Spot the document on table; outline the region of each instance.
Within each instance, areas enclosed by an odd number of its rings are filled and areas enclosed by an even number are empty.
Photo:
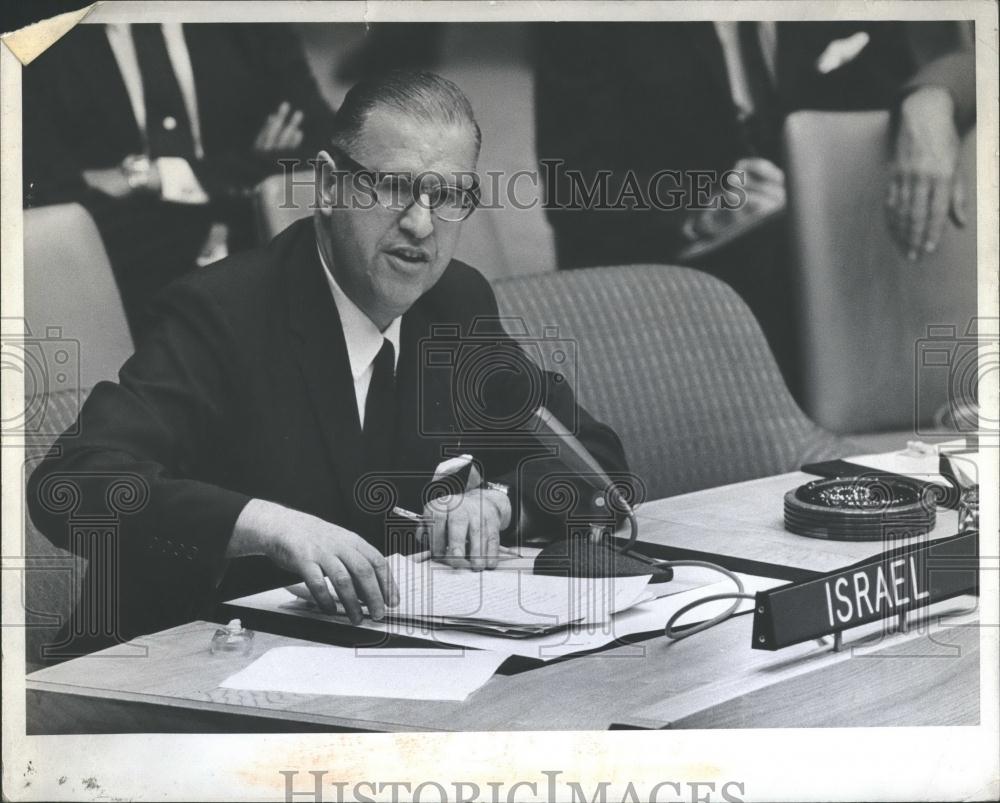
[[[400,605],[387,611],[387,618],[394,621],[443,626],[474,626],[481,630],[495,629],[513,634],[535,634],[565,627],[572,623],[599,623],[608,621],[613,614],[632,606],[645,596],[649,576],[606,578],[576,578],[536,575],[529,571],[500,570],[476,572],[466,569],[456,569],[438,562],[394,554],[387,559],[400,592]],[[292,593],[309,602],[313,599],[303,583],[289,588]],[[332,595],[337,596],[333,586],[329,585]]]
[[[963,441],[951,441],[937,444],[937,450],[927,454],[911,453],[906,450],[884,453],[861,455],[845,458],[851,462],[878,470],[912,477],[925,481],[949,485],[950,481],[939,473],[941,454],[948,454],[957,467],[971,482],[977,482],[984,471],[984,455],[980,452],[967,450]]]
[[[449,628],[439,628],[413,622],[363,620],[361,627],[386,634],[419,638],[427,641],[511,654],[544,661],[601,648],[625,636],[662,630],[668,618],[686,604],[706,596],[736,590],[731,581],[717,579],[719,575],[708,570],[691,567],[677,567],[673,580],[663,584],[650,585],[634,606],[616,613],[608,621],[597,623],[576,623],[559,631],[519,639]],[[229,606],[339,624],[347,624],[347,616],[323,614],[311,603],[282,587],[230,601]],[[729,607],[730,601],[718,601],[699,607],[685,616],[680,625],[707,620]],[[785,581],[737,573],[749,594],[782,585]],[[753,600],[744,600],[738,611],[752,609]],[[652,594],[667,594],[652,600]]]
[[[251,664],[222,682],[221,688],[317,695],[380,697],[422,700],[462,701],[487,682],[507,656],[503,653],[457,649],[362,649],[320,646],[288,646],[271,649]]]
[[[937,454],[923,455],[910,455],[903,451],[862,455],[845,458],[847,461],[879,471],[887,472],[911,477],[928,482],[947,483],[945,479],[939,472],[939,458]]]

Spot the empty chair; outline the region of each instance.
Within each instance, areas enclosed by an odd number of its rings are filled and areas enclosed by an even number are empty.
[[[792,400],[757,322],[747,306],[729,286],[705,273],[685,268],[649,265],[596,268],[508,279],[494,285],[508,329],[546,361],[554,346],[571,357],[562,363],[581,403],[596,417],[612,426],[621,436],[632,469],[645,485],[647,498],[658,498],[793,470],[805,462],[843,454],[841,441],[809,420]]]
[[[968,327],[976,313],[975,130],[965,136],[958,170],[966,183],[969,212],[967,226],[961,230],[949,221],[936,251],[911,263],[890,235],[883,207],[891,152],[889,112],[809,112],[791,114],[785,126],[789,208],[798,308],[805,410],[820,424],[839,433],[890,431],[927,432],[947,409],[955,389],[948,386],[948,366],[926,363],[927,350],[957,362],[963,341],[976,340]]]
[[[116,378],[119,367],[132,353],[133,345],[118,289],[101,238],[90,215],[77,203],[28,209],[24,214],[24,321],[15,323],[20,333],[4,332],[4,368],[23,373],[26,405],[16,429],[23,433],[25,448],[25,480],[38,460],[45,455],[56,437],[74,424],[82,403],[97,381]],[[25,594],[27,659],[30,665],[41,661],[41,647],[52,644],[59,627],[75,606],[85,562],[51,545],[25,517]]]

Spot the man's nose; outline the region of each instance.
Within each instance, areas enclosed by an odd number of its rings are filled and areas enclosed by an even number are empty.
[[[403,214],[399,222],[399,227],[416,239],[421,240],[429,236],[433,232],[434,224],[434,218],[429,206],[429,197],[425,194],[421,194],[419,200],[414,202]]]

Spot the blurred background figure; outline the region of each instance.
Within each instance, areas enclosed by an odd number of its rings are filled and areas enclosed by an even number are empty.
[[[265,24],[121,24],[117,25],[78,25],[26,68],[23,74],[24,206],[74,201],[83,204],[95,219],[110,258],[135,339],[141,337],[149,322],[148,302],[163,285],[197,265],[206,264],[255,242],[252,190],[263,177],[280,170],[279,158],[312,158],[323,143],[333,112],[319,91],[294,30],[290,26]]]
[[[964,46],[925,64],[904,88],[898,111],[893,162],[886,197],[889,225],[894,237],[912,261],[937,249],[948,216],[958,226],[965,226],[968,218],[968,189],[956,176],[961,140],[976,121],[974,52]]]
[[[921,61],[958,46],[955,32],[939,23],[836,23],[709,22],[648,24],[563,23],[538,26],[536,120],[539,159],[560,161],[564,171],[577,171],[584,185],[592,185],[602,171],[611,171],[607,196],[614,201],[630,178],[643,193],[660,170],[681,171],[681,181],[666,177],[635,205],[621,209],[574,209],[573,186],[564,174],[546,182],[546,203],[560,268],[637,263],[683,264],[701,268],[727,281],[744,297],[759,321],[791,389],[797,390],[794,308],[782,215],[786,203],[780,138],[785,118],[796,110],[857,110],[887,108],[899,102],[901,88]],[[723,174],[739,170],[742,199],[725,192]],[[675,209],[661,208],[671,191],[681,194]],[[727,206],[721,199],[736,197],[739,202]],[[907,119],[900,136],[915,126]]]

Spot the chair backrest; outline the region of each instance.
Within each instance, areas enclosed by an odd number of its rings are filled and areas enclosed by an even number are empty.
[[[937,381],[941,372],[928,372],[916,367],[931,326],[953,326],[960,340],[976,312],[975,131],[963,141],[960,168],[969,202],[969,224],[962,230],[948,222],[937,251],[911,263],[889,235],[884,207],[891,149],[888,112],[809,112],[791,114],[784,129],[794,270],[799,294],[800,336],[805,410],[820,424],[838,433],[909,429],[930,424],[935,412],[948,404],[948,382]]]
[[[595,268],[507,279],[494,284],[502,314],[522,320],[508,322],[508,329],[521,328],[530,335],[519,340],[569,340],[569,353],[576,353],[574,386],[582,406],[621,435],[631,468],[645,484],[648,498],[657,498],[792,470],[807,461],[837,454],[838,439],[813,424],[796,405],[786,387],[769,348],[749,308],[728,285],[704,273],[686,268],[651,265]]]
[[[74,389],[91,389],[98,381],[117,378],[118,370],[132,353],[134,348],[117,285],[101,237],[91,216],[79,204],[62,204],[24,210],[24,300],[25,322],[33,338],[49,340],[64,338],[76,344],[79,351],[79,366],[71,366],[72,374],[67,376]]]
[[[118,289],[100,235],[90,215],[77,203],[28,209],[24,214],[24,333],[18,348],[23,357],[26,396],[24,431],[32,437],[26,439],[25,479],[38,460],[47,452],[56,436],[72,426],[89,391],[100,380],[113,379],[134,348]],[[40,663],[42,646],[50,644],[77,601],[86,562],[51,545],[25,516],[25,562],[26,656],[31,666]]]
[[[313,173],[309,171],[296,171],[285,174],[277,174],[264,179],[257,187],[255,193],[256,219],[261,241],[265,243],[296,220],[312,214],[315,201],[315,192],[313,186]],[[488,279],[511,274],[497,231],[496,210],[478,209],[464,224],[455,257],[478,268]]]

